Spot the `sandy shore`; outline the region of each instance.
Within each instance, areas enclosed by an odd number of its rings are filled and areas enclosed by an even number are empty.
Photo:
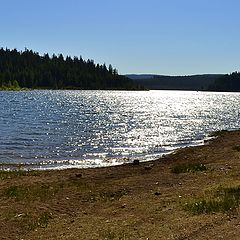
[[[239,239],[240,231],[240,219],[238,205],[234,205],[229,208],[204,208],[200,211],[196,211],[192,204],[198,205],[203,200],[217,202],[221,202],[222,197],[221,193],[231,188],[237,191],[240,184],[240,131],[220,132],[218,138],[211,140],[208,145],[181,149],[175,153],[159,160],[144,163],[96,169],[72,169],[60,171],[6,172],[0,172],[0,198],[1,202],[0,209],[0,225],[1,239],[112,239],[219,239]],[[184,173],[175,173],[180,169]]]

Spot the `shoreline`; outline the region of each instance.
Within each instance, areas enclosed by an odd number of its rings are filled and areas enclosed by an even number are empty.
[[[202,139],[192,140],[192,143],[186,143],[182,144],[178,143],[174,144],[177,145],[171,150],[167,150],[164,152],[157,154],[159,156],[152,159],[140,159],[137,157],[131,159],[121,160],[123,158],[116,158],[105,160],[106,163],[102,165],[92,164],[81,164],[82,159],[56,160],[49,160],[47,161],[62,162],[58,164],[44,163],[33,163],[35,162],[29,163],[0,163],[0,171],[16,171],[20,170],[25,171],[44,171],[55,170],[53,171],[72,169],[90,169],[112,167],[124,165],[128,164],[132,164],[135,160],[139,160],[140,163],[145,163],[154,161],[158,161],[164,158],[169,155],[172,155],[180,149],[191,147],[195,147],[202,146],[206,145],[211,139],[215,138],[214,133],[216,132],[206,133]],[[101,159],[92,159],[94,163],[94,161],[100,161],[98,160],[105,162]],[[70,162],[81,162],[78,164],[73,164]],[[91,161],[86,159],[82,161],[84,162]],[[225,129],[221,131],[217,131],[216,134],[219,132],[226,131]],[[231,131],[237,131],[235,130],[228,130]],[[65,165],[63,162],[66,162]]]
[[[0,198],[1,202],[0,221],[1,239],[111,239],[220,239],[238,239],[240,219],[239,205],[229,201],[232,205],[228,209],[220,208],[209,209],[207,204],[210,200],[212,205],[216,202],[219,207],[222,200],[220,193],[234,190],[240,193],[240,131],[222,131],[217,133],[218,137],[211,140],[203,146],[180,148],[174,153],[158,160],[101,168],[34,171],[0,171]]]

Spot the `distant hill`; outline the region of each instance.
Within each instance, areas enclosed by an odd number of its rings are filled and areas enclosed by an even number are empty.
[[[151,74],[127,74],[126,76],[131,79],[134,80],[143,79],[147,79],[152,78],[157,75]]]
[[[42,56],[37,53],[27,49],[24,51],[20,51],[0,48],[0,89],[7,90],[23,88],[60,89],[106,89],[129,90],[137,90],[141,87],[137,83],[125,76],[118,75],[117,70],[110,65],[108,67],[105,65],[95,64],[93,60],[85,60],[80,57],[69,57],[71,56],[64,57],[60,53],[57,57],[54,53],[51,57],[47,53]]]
[[[211,85],[218,79],[224,75],[218,74],[206,74],[200,75],[178,76],[168,76],[162,75],[146,74],[140,75],[134,74],[130,74],[126,76],[130,78],[131,78],[135,83],[143,85],[147,88],[149,89],[164,90],[208,90]]]

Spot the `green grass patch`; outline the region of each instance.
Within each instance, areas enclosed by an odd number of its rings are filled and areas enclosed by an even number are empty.
[[[0,178],[1,180],[8,179],[16,178],[24,176],[38,176],[40,173],[37,171],[32,170],[30,171],[19,170],[9,171],[0,170]]]
[[[22,229],[24,229],[28,231],[31,231],[36,229],[40,227],[42,228],[46,228],[48,226],[50,219],[54,218],[53,217],[51,213],[47,211],[42,211],[44,212],[30,212],[18,214],[16,214],[9,219],[14,221],[20,225]]]
[[[102,239],[111,240],[124,240],[129,239],[129,237],[128,239],[129,235],[123,231],[120,232],[116,230],[117,231],[115,231],[111,229],[107,230],[106,230],[102,233],[101,234]]]
[[[0,91],[15,91],[28,90],[28,88],[21,88],[19,85],[18,81],[16,80],[11,80],[13,81],[8,81],[0,84]]]
[[[202,171],[206,171],[207,169],[207,168],[204,164],[200,163],[181,163],[183,164],[179,164],[175,165],[172,169],[172,173],[178,174],[182,173],[193,172]]]
[[[11,186],[3,190],[3,195],[6,197],[10,198],[14,198],[19,201],[26,200],[30,201],[34,201],[40,199],[40,200],[44,200],[55,195],[63,186],[60,182],[59,184],[55,184],[47,185],[48,184],[34,185],[27,186],[21,185],[17,185]]]
[[[223,188],[219,189],[216,195],[210,198],[205,198],[198,200],[191,201],[184,206],[185,210],[189,211],[194,214],[212,213],[217,212],[225,212],[236,209],[240,206],[240,186],[236,186],[238,187],[231,187]]]
[[[90,185],[89,185],[82,179],[72,179],[74,180],[70,180],[64,184],[67,186],[74,187],[78,190],[76,191],[78,191],[82,192],[87,191],[91,189],[92,189]]]
[[[108,192],[102,192],[97,194],[93,194],[91,195],[89,200],[90,202],[103,201],[113,201],[118,200],[123,196],[127,194],[126,190],[118,190],[120,191]]]
[[[2,86],[4,87],[0,87],[0,91],[28,91],[32,89],[26,88],[24,88],[12,86]]]
[[[33,220],[36,220],[32,222],[34,223],[30,224],[30,226],[33,230],[34,229],[38,227],[46,228],[48,225],[49,221],[52,217],[52,215],[48,212],[45,212],[41,213],[38,217]]]

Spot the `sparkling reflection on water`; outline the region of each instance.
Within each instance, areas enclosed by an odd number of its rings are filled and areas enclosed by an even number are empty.
[[[48,167],[52,168],[59,167],[89,167],[113,165],[131,161],[135,159],[146,160],[154,159],[179,147],[198,144],[202,143],[209,132],[224,129],[235,129],[240,127],[239,110],[240,94],[234,93],[191,92],[181,91],[146,91],[142,92],[122,91],[26,91],[21,92],[0,92],[0,163],[12,163],[31,164],[36,167]]]

